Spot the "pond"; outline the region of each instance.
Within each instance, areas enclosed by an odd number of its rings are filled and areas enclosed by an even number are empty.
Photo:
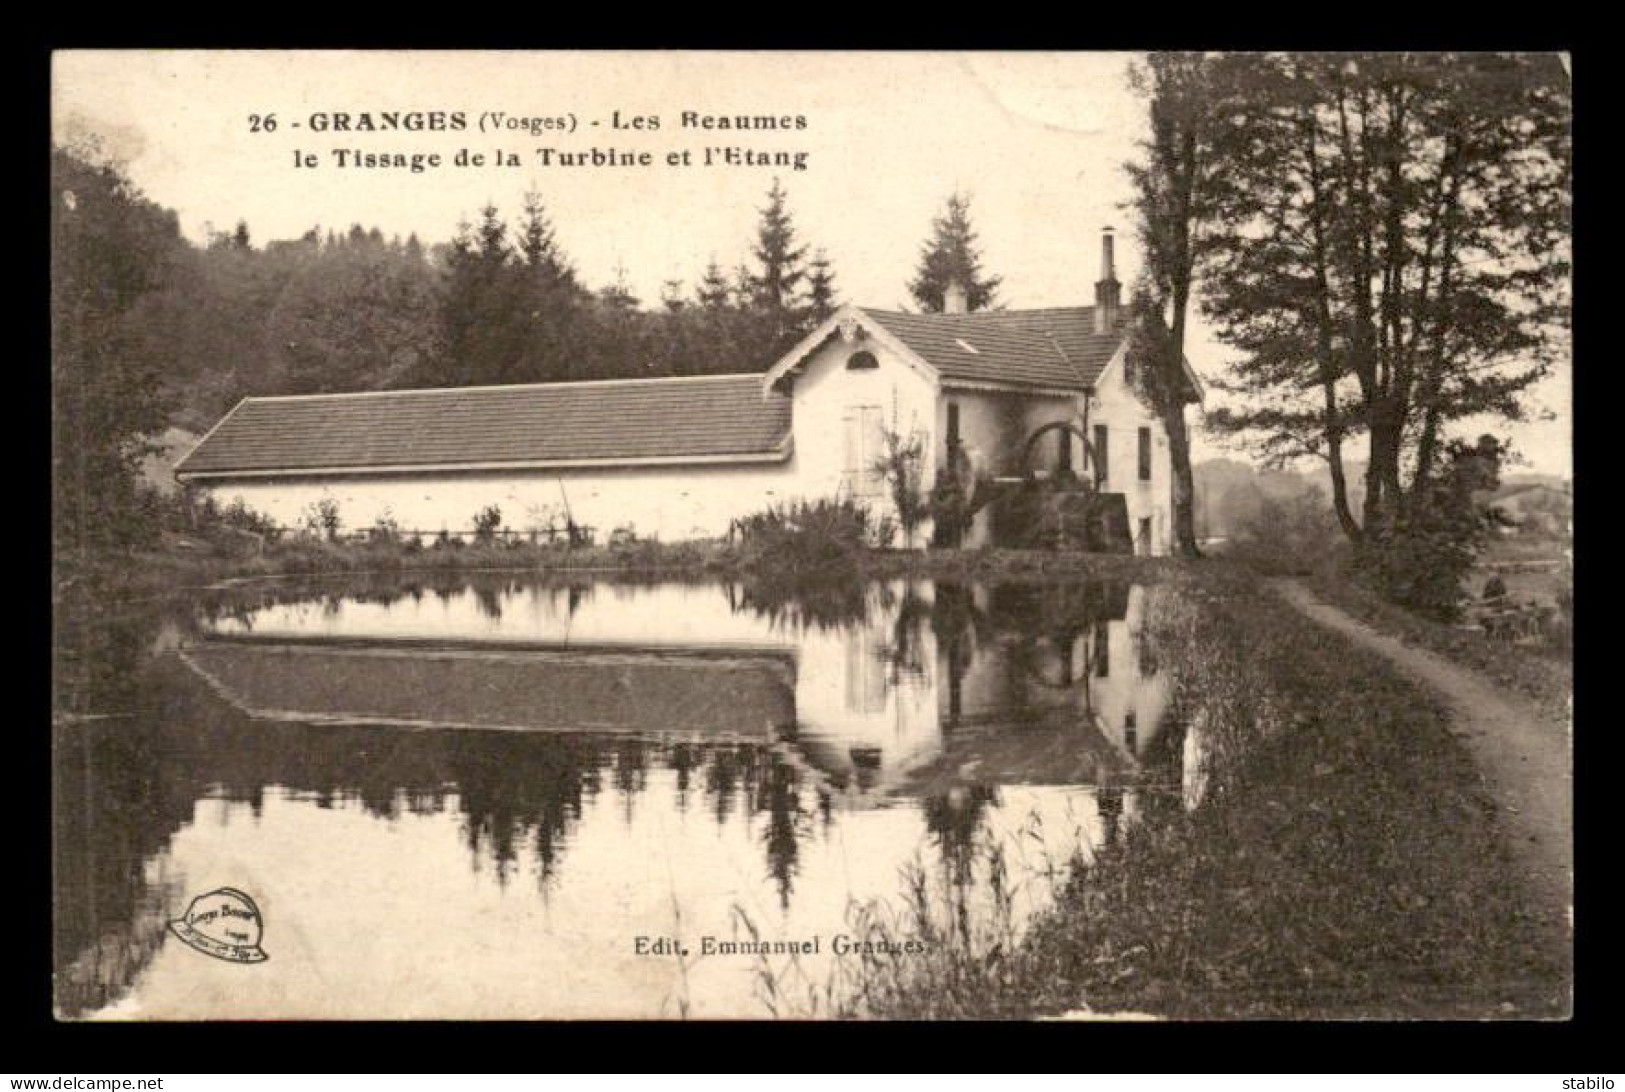
[[[1199,793],[1194,740],[1172,714],[1173,670],[1159,661],[1148,618],[1166,587],[1094,583],[979,585],[893,581],[807,598],[772,596],[736,583],[573,584],[499,573],[341,588],[274,588],[222,609],[218,599],[60,627],[54,769],[57,1005],[69,1019],[745,1017],[767,1014],[773,989],[817,991],[848,957],[861,907],[900,899],[909,885],[958,893],[972,914],[997,902],[1018,919],[1044,904],[1073,860]],[[209,958],[166,927],[198,896],[223,887],[247,894],[261,915],[263,964]],[[981,866],[995,846],[1002,875]]]

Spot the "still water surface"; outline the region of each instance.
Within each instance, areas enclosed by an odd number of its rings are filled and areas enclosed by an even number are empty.
[[[483,575],[338,592],[272,592],[250,607],[88,623],[63,630],[55,768],[58,1007],[64,1016],[117,1018],[758,1016],[766,1012],[759,958],[701,953],[702,938],[818,941],[781,988],[816,992],[841,958],[831,952],[864,902],[899,899],[911,874],[978,905],[978,847],[1001,846],[1017,917],[1043,905],[1075,851],[1086,854],[1152,813],[1192,802],[1194,741],[1169,713],[1173,672],[1158,660],[1147,617],[1160,587],[1094,584],[984,586],[883,582],[823,602],[767,601],[734,584],[566,585],[519,577]],[[164,928],[194,896],[225,885],[250,893],[263,913],[265,964],[237,965],[199,955]],[[638,954],[639,939],[674,938],[690,955]]]

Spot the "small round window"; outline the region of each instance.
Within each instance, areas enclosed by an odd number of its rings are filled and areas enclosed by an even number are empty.
[[[867,370],[876,369],[880,366],[877,358],[871,351],[863,350],[854,353],[848,358],[847,366],[848,370]]]

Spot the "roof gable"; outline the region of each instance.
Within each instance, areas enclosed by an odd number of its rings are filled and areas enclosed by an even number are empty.
[[[762,382],[770,389],[800,366],[831,337],[855,328],[872,336],[944,386],[984,386],[1072,392],[1092,389],[1126,338],[1121,326],[1105,334],[1095,333],[1093,307],[1050,308],[1014,311],[988,311],[951,315],[937,313],[917,314],[848,305],[818,326],[768,370]]]
[[[1127,364],[1129,347],[1125,342],[1109,359],[1095,383],[1096,390],[1113,379],[1130,386],[1132,382],[1127,373]],[[1202,403],[1205,399],[1205,388],[1187,357],[1181,356],[1183,379],[1181,395],[1183,404]]]
[[[323,471],[437,469],[773,460],[788,454],[791,404],[783,395],[763,391],[759,373],[735,375],[462,388],[245,399],[176,466],[176,476],[310,473]]]
[[[1103,334],[1095,332],[1092,306],[975,312],[964,314],[920,314],[864,309],[873,319],[935,369],[945,384],[993,384],[1069,390],[1091,389],[1124,340],[1121,326]]]

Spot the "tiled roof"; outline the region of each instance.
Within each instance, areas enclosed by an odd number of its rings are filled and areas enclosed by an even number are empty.
[[[764,396],[760,374],[484,387],[245,399],[176,468],[177,474],[459,465],[564,463],[578,461],[702,460],[732,456],[769,458],[784,449],[792,422],[789,399],[775,392]]]
[[[974,312],[960,315],[902,313],[864,308],[864,312],[933,367],[946,382],[994,383],[1073,390],[1094,386],[1125,336],[1120,325],[1107,334],[1095,334],[1093,307],[1062,307],[1024,310]]]

